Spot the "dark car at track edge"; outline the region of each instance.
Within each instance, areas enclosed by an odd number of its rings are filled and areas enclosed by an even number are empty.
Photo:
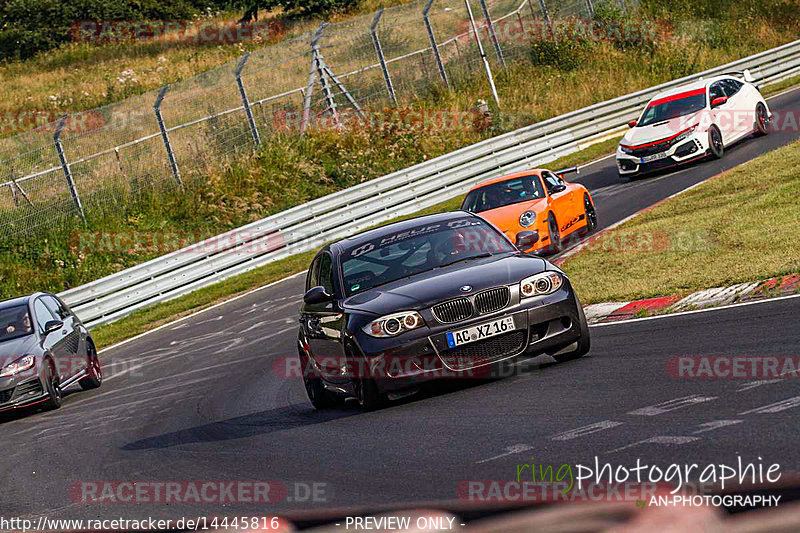
[[[102,371],[94,343],[87,329],[63,301],[54,295],[46,293],[36,293],[31,295],[0,301],[0,413],[12,411],[33,406],[56,409],[61,406],[63,389],[76,382],[85,390],[101,387]]]
[[[331,407],[348,398],[355,398],[363,409],[375,409],[389,400],[415,392],[423,383],[442,377],[482,377],[511,359],[549,353],[559,362],[586,355],[590,346],[589,329],[580,303],[565,273],[544,259],[521,252],[502,232],[477,215],[465,212],[452,212],[414,218],[368,231],[323,247],[312,262],[307,275],[305,293],[300,311],[298,350],[306,391],[315,408]]]

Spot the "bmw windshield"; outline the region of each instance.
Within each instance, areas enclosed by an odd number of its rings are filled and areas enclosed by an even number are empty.
[[[671,96],[660,98],[652,101],[645,110],[637,126],[645,126],[692,114],[704,109],[706,105],[705,89],[698,89],[698,90]]]
[[[360,243],[344,252],[341,266],[345,293],[348,296],[430,270],[499,253],[506,253],[517,251],[498,231],[480,219],[473,217],[465,217],[447,222],[420,226]]]

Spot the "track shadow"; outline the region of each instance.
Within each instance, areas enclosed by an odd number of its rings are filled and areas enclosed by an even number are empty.
[[[125,445],[121,449],[127,451],[168,448],[185,444],[221,441],[239,439],[323,423],[338,419],[361,414],[357,409],[342,408],[323,411],[316,411],[309,405],[306,410],[298,410],[297,406],[290,406],[263,411],[160,435],[139,440]]]

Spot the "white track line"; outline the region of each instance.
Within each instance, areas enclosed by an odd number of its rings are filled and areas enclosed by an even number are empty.
[[[103,353],[119,347],[138,339],[165,328],[169,327],[206,312],[235,301],[272,286],[294,278],[306,272],[302,271],[281,279],[251,290],[239,295],[223,301],[180,318],[162,325],[110,346],[104,348],[98,351],[98,353]]]

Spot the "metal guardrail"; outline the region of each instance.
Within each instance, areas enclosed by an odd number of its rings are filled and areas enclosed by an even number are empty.
[[[466,147],[408,168],[309,202],[87,284],[71,289],[60,294],[88,326],[92,327],[111,322],[141,308],[174,298],[276,260],[315,248],[382,222],[429,207],[463,192],[482,180],[543,164],[573,152],[624,127],[656,93],[700,78],[748,68],[759,86],[763,86],[800,74],[800,44],[799,40],[776,48],[702,72],[555,117]]]

